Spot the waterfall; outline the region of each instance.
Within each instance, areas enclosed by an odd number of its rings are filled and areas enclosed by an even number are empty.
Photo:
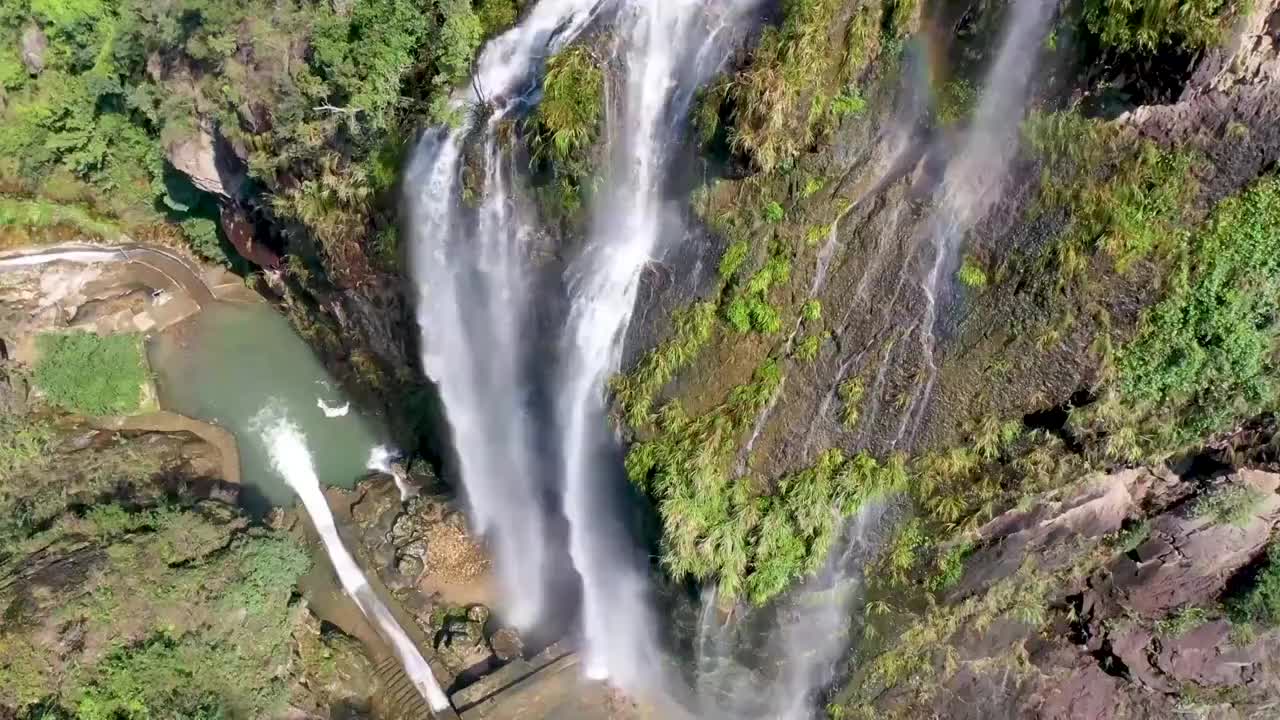
[[[900,422],[897,437],[901,441],[910,426],[912,437],[918,429],[928,405],[938,373],[935,357],[940,282],[958,267],[959,243],[965,233],[984,217],[1001,195],[1008,165],[1018,146],[1017,135],[1027,102],[1031,75],[1040,52],[1045,29],[1057,5],[1056,0],[1015,0],[998,52],[985,80],[982,96],[959,152],[944,171],[939,202],[926,228],[934,257],[920,284],[925,296],[925,312],[920,328],[920,349],[926,365],[927,381],[915,392]]]
[[[515,112],[536,86],[533,80],[546,57],[576,37],[598,11],[603,0],[541,0],[516,27],[487,43],[478,60],[472,82],[454,95],[453,108],[461,115],[473,105],[486,106],[490,114],[484,126],[485,185],[476,222],[465,222],[459,179],[462,169],[464,143],[473,129],[471,122],[431,129],[421,140],[407,173],[409,229],[411,234],[411,269],[418,286],[418,319],[422,331],[423,369],[437,384],[448,413],[473,529],[485,538],[494,557],[508,621],[524,630],[535,626],[547,613],[548,526],[544,495],[534,470],[540,466],[531,449],[520,321],[530,301],[525,278],[523,244],[534,222],[512,204],[512,174],[505,167],[497,137],[498,126]]]
[[[253,424],[264,440],[274,469],[298,496],[318,533],[343,589],[354,601],[396,655],[411,682],[434,711],[441,712],[451,709],[451,705],[435,678],[427,662],[370,585],[338,534],[335,521],[320,486],[311,455],[302,432],[273,401],[254,418]]]
[[[655,683],[650,676],[659,664],[654,625],[647,602],[647,571],[610,502],[617,493],[609,472],[600,472],[601,451],[614,441],[607,431],[605,396],[607,379],[619,368],[623,341],[635,303],[641,272],[660,250],[664,224],[670,215],[663,203],[663,186],[673,149],[679,148],[684,117],[697,86],[724,64],[729,43],[754,1],[734,0],[711,4],[698,0],[628,0],[618,13],[620,53],[625,73],[619,91],[610,95],[607,111],[610,163],[605,192],[595,209],[590,245],[571,270],[572,301],[562,373],[559,411],[564,473],[564,511],[570,525],[570,555],[583,583],[583,629],[587,672],[594,677],[611,676],[624,687]]]

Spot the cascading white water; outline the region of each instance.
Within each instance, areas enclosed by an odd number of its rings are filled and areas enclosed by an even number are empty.
[[[927,305],[920,329],[921,351],[926,364],[927,380],[913,398],[900,422],[897,438],[902,439],[909,429],[914,436],[923,418],[937,378],[935,325],[938,317],[938,293],[941,280],[956,268],[959,244],[965,233],[984,217],[1001,195],[1008,165],[1018,146],[1017,135],[1025,109],[1031,76],[1041,49],[1045,29],[1057,5],[1057,0],[1015,0],[999,50],[986,78],[981,98],[959,153],[944,171],[939,202],[926,229],[934,253],[933,260],[921,283]]]
[[[321,538],[323,545],[344,590],[353,600],[394,652],[412,683],[434,711],[441,712],[451,708],[449,701],[436,680],[427,662],[375,592],[338,535],[335,521],[321,488],[305,438],[296,424],[273,401],[254,418],[254,426],[266,445],[273,467],[297,495]]]
[[[367,469],[383,473],[392,477],[397,486],[402,503],[417,494],[417,489],[410,484],[403,471],[393,466],[392,462],[398,455],[385,445],[378,445],[372,448],[366,465]]]
[[[418,317],[423,336],[423,368],[437,384],[448,413],[473,528],[486,539],[494,555],[507,621],[525,630],[537,624],[547,612],[546,584],[548,533],[543,493],[533,469],[539,466],[532,453],[522,365],[524,357],[519,323],[528,304],[522,245],[532,221],[513,209],[511,183],[496,137],[498,126],[516,110],[545,58],[579,34],[603,4],[602,0],[541,0],[516,27],[486,44],[471,82],[454,96],[453,107],[462,114],[473,104],[484,106],[491,113],[484,129],[486,180],[474,229],[462,219],[460,180],[463,144],[472,125],[433,128],[423,138],[407,173],[412,273],[418,284]]]
[[[647,568],[637,561],[619,517],[609,508],[616,490],[594,461],[608,441],[604,400],[607,380],[620,364],[623,340],[635,303],[641,272],[660,249],[662,226],[669,215],[663,203],[663,186],[672,150],[679,146],[679,133],[690,101],[699,84],[723,64],[729,43],[755,0],[726,0],[717,4],[696,0],[626,0],[618,13],[620,53],[625,72],[620,92],[609,96],[608,123],[611,132],[609,173],[603,200],[595,208],[590,247],[572,269],[572,300],[559,406],[564,472],[564,511],[570,525],[570,555],[583,583],[583,629],[588,675],[613,678],[616,683],[630,688],[662,682],[652,676],[660,660],[647,598]]]

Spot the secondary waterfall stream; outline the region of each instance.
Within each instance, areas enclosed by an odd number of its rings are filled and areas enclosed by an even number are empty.
[[[344,591],[357,605],[392,649],[410,680],[435,712],[451,708],[448,698],[437,682],[426,660],[373,589],[338,534],[334,518],[323,493],[306,440],[297,425],[293,423],[274,400],[255,417],[256,428],[266,442],[273,467],[299,498],[319,535]]]

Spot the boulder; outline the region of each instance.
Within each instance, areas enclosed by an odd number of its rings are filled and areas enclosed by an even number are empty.
[[[1038,566],[1048,570],[1071,559],[1071,540],[1077,538],[1093,538],[1117,531],[1151,489],[1161,479],[1144,469],[1131,469],[1095,478],[1062,499],[1046,498],[1023,510],[1012,510],[993,519],[977,531],[981,548],[969,559],[965,576],[954,592],[954,596],[964,596],[977,592],[1014,573],[1031,553],[1038,555]]]
[[[1280,517],[1280,495],[1275,494],[1280,477],[1274,474],[1247,470],[1232,475],[1222,487],[1248,487],[1258,494],[1258,501],[1246,510],[1246,517],[1237,522],[1223,522],[1209,514],[1197,512],[1194,503],[1185,503],[1176,510],[1159,516],[1152,522],[1150,537],[1132,552],[1117,557],[1107,568],[1107,576],[1097,588],[1125,610],[1146,617],[1160,617],[1186,604],[1202,603],[1218,596],[1228,578],[1258,555],[1267,543]]]
[[[206,123],[202,122],[194,129],[179,136],[167,144],[166,157],[173,167],[188,176],[194,186],[203,191],[229,199],[237,196],[244,181],[245,175],[239,160],[224,140]]]
[[[43,69],[45,62],[45,56],[48,46],[47,37],[39,26],[33,23],[23,29],[20,40],[20,52],[22,61],[28,72],[32,75],[38,75]]]

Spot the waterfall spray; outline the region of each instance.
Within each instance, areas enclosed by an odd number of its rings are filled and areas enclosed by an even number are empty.
[[[767,607],[758,609],[743,605],[734,608],[732,621],[720,618],[714,589],[704,594],[695,649],[695,689],[699,719],[727,720],[747,717],[774,720],[808,720],[812,718],[815,695],[832,685],[838,663],[848,650],[855,608],[863,595],[863,567],[876,550],[887,505],[872,501],[844,523],[821,569]]]
[[[338,534],[335,521],[321,488],[305,438],[297,426],[273,402],[255,416],[254,425],[266,444],[273,467],[298,496],[322,540],[323,545],[343,588],[392,649],[414,686],[435,712],[450,710],[451,705],[435,678],[427,662],[372,588]]]
[[[463,146],[472,125],[433,128],[423,136],[407,174],[412,273],[418,285],[418,317],[423,336],[423,367],[437,383],[448,413],[473,529],[486,539],[493,553],[508,621],[522,629],[532,628],[547,615],[548,532],[545,500],[535,470],[540,464],[532,451],[522,363],[521,321],[529,303],[524,270],[523,244],[534,221],[512,209],[512,174],[505,166],[497,138],[497,127],[519,107],[544,59],[577,36],[598,11],[603,0],[541,0],[518,25],[485,45],[471,82],[456,93],[452,106],[461,114],[471,105],[486,106],[491,114],[483,129],[487,181],[475,224],[464,222],[459,183]]]
[[[608,124],[613,132],[607,190],[595,211],[591,245],[572,270],[572,299],[560,407],[564,474],[564,510],[570,526],[570,555],[583,583],[583,625],[587,673],[595,677],[611,676],[624,687],[649,684],[659,658],[647,597],[647,572],[609,502],[615,491],[593,461],[613,439],[607,436],[604,398],[607,380],[620,364],[623,340],[635,303],[641,271],[658,251],[665,211],[661,193],[672,149],[677,147],[686,112],[696,87],[723,64],[730,41],[753,0],[730,0],[712,8],[700,0],[629,0],[619,11],[618,25],[625,74],[620,92],[608,102]]]

